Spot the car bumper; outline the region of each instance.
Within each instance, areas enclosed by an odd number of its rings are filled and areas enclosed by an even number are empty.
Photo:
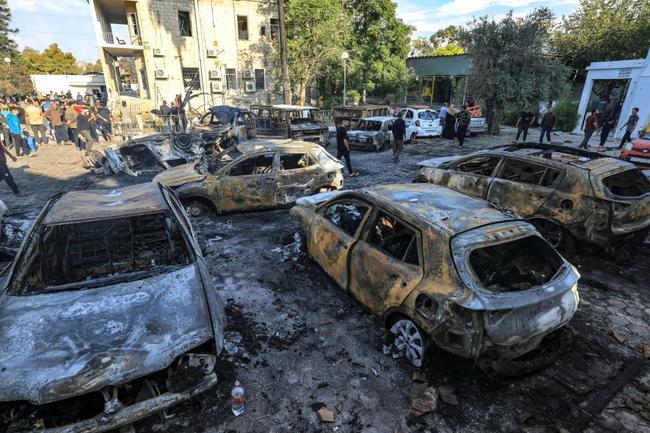
[[[478,125],[474,126],[470,125],[471,126],[467,129],[472,133],[483,133],[487,132],[487,125]]]
[[[95,433],[108,432],[133,423],[137,421],[167,409],[180,403],[186,401],[216,385],[218,381],[216,373],[208,375],[198,384],[182,392],[178,392],[174,393],[170,392],[124,407],[116,412],[111,414],[101,414],[93,418],[65,426],[41,430],[42,433]]]
[[[349,144],[351,149],[360,150],[371,151],[375,151],[379,148],[378,147],[374,142],[363,142],[351,141]]]
[[[442,132],[441,128],[420,128],[422,127],[416,129],[417,137],[423,138],[421,137],[431,137],[440,136]]]
[[[624,161],[630,162],[636,165],[642,169],[650,169],[650,153],[632,150],[631,151],[623,150],[620,155],[620,159]]]

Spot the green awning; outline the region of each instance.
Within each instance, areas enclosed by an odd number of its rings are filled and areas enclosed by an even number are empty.
[[[413,57],[407,58],[407,66],[413,68],[417,76],[421,77],[434,76],[463,76],[467,75],[471,65],[471,59],[465,54],[460,55],[444,56],[433,56]]]

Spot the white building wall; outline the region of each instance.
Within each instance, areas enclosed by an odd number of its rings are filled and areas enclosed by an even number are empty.
[[[75,96],[79,93],[83,95],[87,92],[92,94],[93,90],[100,91],[105,86],[104,75],[94,74],[92,75],[31,75],[32,82],[37,93],[42,94],[46,94],[52,92],[60,94],[69,91]]]

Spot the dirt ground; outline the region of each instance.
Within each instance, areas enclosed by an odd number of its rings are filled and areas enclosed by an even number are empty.
[[[377,320],[337,287],[307,256],[295,239],[299,226],[284,209],[275,211],[202,217],[192,220],[212,274],[227,305],[227,347],[219,366],[220,384],[203,395],[172,410],[174,417],[164,420],[156,415],[136,426],[140,432],[280,433],[301,432],[385,433],[433,432],[650,432],[650,369],[642,347],[650,342],[650,244],[631,254],[625,251],[612,255],[585,247],[571,260],[581,273],[579,308],[570,325],[574,342],[565,345],[545,368],[507,377],[487,376],[472,362],[433,350],[431,363],[419,372],[431,386],[451,391],[456,398],[445,398],[431,414],[410,418],[407,395],[414,382],[414,369],[404,360],[383,354],[384,332]],[[118,187],[150,180],[125,176],[97,177],[80,168],[80,153],[68,147],[52,146],[13,165],[14,178],[29,195],[15,198],[4,184],[0,184],[0,196],[9,208],[1,245],[15,247],[49,196],[57,192],[77,189]],[[484,135],[469,138],[462,149],[445,139],[420,140],[407,146],[400,164],[394,164],[388,151],[380,153],[353,153],[353,164],[361,173],[360,177],[346,179],[346,188],[411,181],[417,172],[416,162],[432,157],[469,152],[513,140],[514,130],[505,128],[499,138]],[[230,412],[229,393],[235,379],[241,380],[247,395],[246,414],[237,418]],[[334,423],[321,423],[316,412],[324,405],[335,412]],[[576,146],[582,137],[556,133],[554,141]],[[558,342],[552,339],[526,361],[534,362]]]

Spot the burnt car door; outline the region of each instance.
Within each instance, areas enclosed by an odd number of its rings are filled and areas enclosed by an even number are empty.
[[[540,207],[545,203],[558,186],[563,174],[561,171],[538,163],[511,158],[507,158],[499,169],[496,177],[492,180],[487,193],[486,200],[513,211],[525,218],[535,215]]]
[[[314,158],[307,152],[283,152],[279,154],[279,168],[277,174],[277,189],[276,202],[278,205],[294,203],[297,198],[313,193],[318,186],[317,181],[322,170]]]
[[[435,183],[475,197],[483,199],[486,195],[493,175],[501,159],[500,157],[487,155],[485,156],[475,156],[455,162],[448,170],[438,169],[431,169],[431,175],[440,178]]]
[[[412,226],[383,209],[379,208],[369,220],[361,238],[353,247],[349,260],[349,290],[353,296],[373,312],[378,315],[382,315],[388,308],[399,306],[421,280],[423,276],[423,268],[421,238],[420,232]]]
[[[348,255],[358,236],[363,223],[370,213],[371,207],[368,203],[354,198],[342,198],[327,204],[318,211],[310,227],[308,251],[313,258],[323,269],[330,276],[346,291],[348,285]]]
[[[223,212],[269,208],[275,206],[276,186],[277,175],[274,169],[275,152],[264,152],[241,157],[226,168],[224,173],[215,186],[218,190],[220,209]]]

